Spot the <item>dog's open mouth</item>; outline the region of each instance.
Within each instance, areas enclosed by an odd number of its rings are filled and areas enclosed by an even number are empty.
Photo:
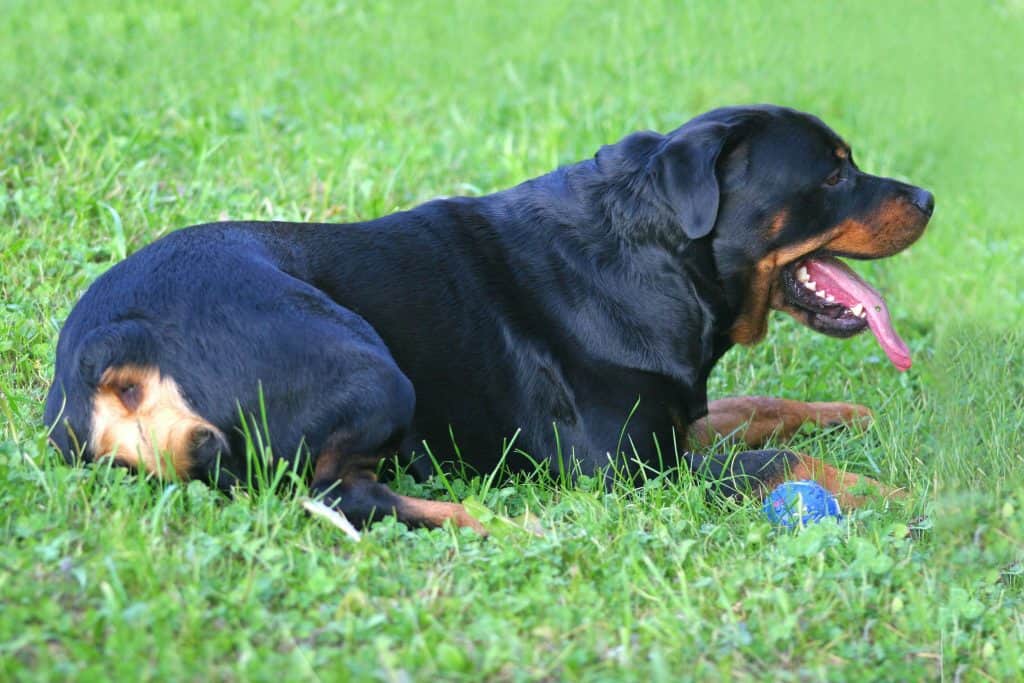
[[[884,352],[899,371],[906,371],[911,365],[910,349],[894,330],[886,304],[881,295],[845,264],[831,256],[817,254],[797,260],[782,270],[782,284],[786,304],[805,313],[808,326],[822,333],[838,337],[848,337],[870,328]]]

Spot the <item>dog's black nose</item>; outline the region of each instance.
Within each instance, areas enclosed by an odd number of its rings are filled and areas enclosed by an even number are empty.
[[[929,217],[932,215],[934,208],[934,196],[926,190],[915,188],[911,196],[911,202]]]

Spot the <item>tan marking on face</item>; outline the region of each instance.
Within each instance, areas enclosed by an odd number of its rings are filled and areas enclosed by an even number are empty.
[[[836,149],[835,154],[836,157],[842,160],[845,160],[849,158],[849,152],[845,147],[840,147]]]
[[[904,200],[892,199],[881,203],[877,209],[869,215],[847,220],[837,226],[835,236],[828,244],[829,249],[840,254],[870,258],[879,258],[897,253],[917,240],[923,232],[927,223],[921,212]]]
[[[765,256],[755,266],[748,289],[744,307],[734,323],[730,333],[732,340],[736,343],[747,345],[755,343],[764,337],[767,330],[767,317],[774,292],[777,288],[779,272],[782,267],[803,256],[821,248],[833,238],[835,231],[831,230],[823,234],[799,244],[782,248]]]
[[[96,457],[112,457],[123,464],[166,478],[173,476],[186,479],[191,463],[191,453],[196,436],[205,430],[221,435],[216,428],[193,411],[171,377],[162,376],[156,368],[128,365],[106,370],[101,378],[93,404],[90,446]]]
[[[815,237],[798,244],[785,247],[768,254],[757,263],[753,270],[744,307],[734,323],[730,335],[735,343],[749,345],[760,341],[766,333],[768,312],[772,308],[786,312],[806,325],[809,313],[786,305],[779,286],[779,275],[782,267],[818,250],[827,250],[840,255],[867,258],[880,258],[892,255],[904,249],[919,238],[927,225],[927,217],[901,197],[884,201],[873,211],[866,215],[845,220]]]
[[[769,224],[767,233],[769,238],[773,239],[777,238],[784,228],[788,219],[789,213],[788,209],[782,209],[775,214]]]

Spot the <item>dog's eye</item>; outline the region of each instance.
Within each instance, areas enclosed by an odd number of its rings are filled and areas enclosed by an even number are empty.
[[[840,169],[835,169],[825,180],[825,185],[830,186],[834,186],[840,183],[842,179],[842,177]]]

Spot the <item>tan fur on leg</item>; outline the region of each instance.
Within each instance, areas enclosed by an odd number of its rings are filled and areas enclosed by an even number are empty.
[[[693,423],[688,431],[688,436],[693,447],[700,448],[712,444],[716,439],[731,437],[752,448],[762,447],[772,437],[782,440],[790,438],[805,424],[810,423],[822,427],[845,425],[869,426],[873,415],[868,408],[854,404],[825,402],[819,403],[809,403],[776,398],[751,396],[730,398],[713,401],[709,404],[709,415]]]

